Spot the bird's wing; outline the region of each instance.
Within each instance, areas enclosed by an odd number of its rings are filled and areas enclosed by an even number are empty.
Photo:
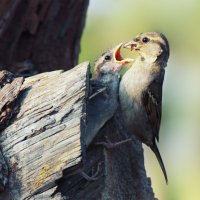
[[[86,107],[87,113],[87,122],[85,135],[83,137],[83,142],[86,147],[88,147],[96,136],[99,131],[109,119],[113,116],[117,109],[118,105],[118,94],[119,80],[118,76],[116,76],[111,75],[111,76],[107,83],[104,83],[100,81],[94,81],[90,83],[93,87],[87,103],[87,109]],[[112,77],[113,76],[114,80],[110,82],[109,81]]]
[[[101,81],[95,80],[90,80],[90,86],[89,95],[89,99],[93,99],[95,96],[95,99],[98,95],[98,97],[102,95],[105,95],[106,91],[107,88],[105,84],[104,85]]]
[[[147,89],[143,94],[143,98],[142,102],[144,106],[149,120],[152,127],[153,133],[158,142],[159,138],[159,132],[161,120],[162,102],[162,88],[164,77],[164,71],[160,76],[153,80],[149,85]]]

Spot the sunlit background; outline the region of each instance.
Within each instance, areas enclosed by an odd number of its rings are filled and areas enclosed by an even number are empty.
[[[86,24],[81,43],[81,53],[79,62],[87,60],[93,61],[106,49],[124,41],[128,41],[140,32],[151,31],[158,31],[164,33],[169,40],[170,46],[170,57],[166,71],[164,86],[163,103],[163,112],[159,147],[168,172],[169,184],[166,186],[161,170],[157,161],[153,154],[149,149],[145,148],[145,162],[148,175],[152,180],[155,196],[161,200],[200,200],[200,100],[200,6],[200,0],[170,0],[166,1],[156,0],[147,1],[143,0],[90,0]]]

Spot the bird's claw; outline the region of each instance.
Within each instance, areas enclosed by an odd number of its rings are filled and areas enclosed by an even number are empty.
[[[103,162],[99,162],[97,168],[96,172],[94,173],[93,169],[92,172],[92,176],[90,176],[84,172],[82,170],[81,174],[88,182],[89,180],[89,182],[98,180],[101,176],[102,177],[101,173],[100,175],[101,168],[101,164],[102,166]]]
[[[107,136],[105,136],[105,140],[107,141],[103,142],[96,142],[95,145],[101,145],[108,149],[116,148],[117,147],[121,145],[132,141],[134,139],[130,138],[127,139],[123,140],[122,140],[118,142],[114,142],[114,143],[109,140]]]

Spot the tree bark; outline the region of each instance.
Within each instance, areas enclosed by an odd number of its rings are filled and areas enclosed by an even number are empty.
[[[16,74],[27,76],[40,72],[50,71],[60,69],[68,70],[77,64],[78,57],[80,50],[80,40],[85,22],[87,8],[88,6],[89,0],[31,0],[5,0],[0,2],[0,70],[6,69]]]
[[[2,131],[0,137],[2,154],[9,170],[7,177],[4,182],[6,189],[10,194],[12,199],[62,199],[60,195],[58,194],[52,198],[51,197],[57,186],[56,181],[60,179],[64,170],[80,163],[81,159],[81,155],[80,134],[82,126],[82,118],[84,111],[86,92],[86,87],[88,80],[88,63],[86,62],[66,72],[60,71],[45,73],[28,78],[24,82],[21,88],[21,93],[18,99],[20,103],[20,109],[12,124]]]

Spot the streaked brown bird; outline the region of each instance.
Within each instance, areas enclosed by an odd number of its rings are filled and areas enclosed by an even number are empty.
[[[82,139],[84,147],[88,147],[89,146],[99,131],[108,120],[113,116],[117,109],[118,105],[118,99],[119,85],[120,77],[118,72],[120,71],[122,67],[134,60],[129,58],[125,59],[121,56],[120,51],[123,44],[122,43],[108,50],[99,57],[95,63],[94,70],[94,79],[89,81],[92,88],[92,93],[89,98],[88,104],[86,110],[87,115],[86,132]]]
[[[120,83],[119,95],[120,103],[121,114],[124,121],[125,125],[130,133],[134,134],[139,140],[149,146],[155,154],[163,172],[167,184],[168,181],[167,173],[156,143],[159,139],[159,132],[161,120],[162,98],[162,89],[164,77],[165,69],[169,56],[169,45],[167,39],[163,34],[155,32],[147,32],[140,34],[134,39],[124,45],[125,48],[130,48],[131,50],[138,51],[139,55],[135,60],[133,64],[130,68],[124,75]]]

